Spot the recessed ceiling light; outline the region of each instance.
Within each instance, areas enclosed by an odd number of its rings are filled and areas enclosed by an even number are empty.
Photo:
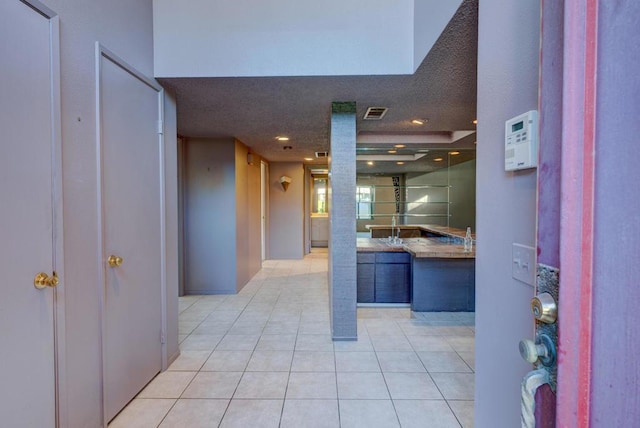
[[[393,146],[396,148],[402,148],[407,147],[403,144],[397,144]]]
[[[368,160],[367,165],[371,165],[370,166],[374,164],[374,162],[373,161],[369,161]]]
[[[478,121],[479,120],[475,119],[472,121],[472,124],[477,125]]]
[[[429,120],[425,119],[414,119],[410,122],[417,125],[423,125]]]
[[[458,151],[452,151],[448,153],[451,155],[458,155],[461,153]]]
[[[397,150],[388,150],[388,153],[393,154],[397,153]]]
[[[427,149],[419,149],[418,152],[425,153],[429,152],[429,150]]]
[[[435,158],[434,160],[435,162],[439,162],[443,160],[443,158]]]
[[[406,162],[398,161],[400,162],[396,162],[398,166],[399,165],[402,165]]]
[[[283,136],[278,136],[277,135],[276,140],[281,141],[289,141],[289,137]]]
[[[313,159],[314,158],[305,157],[304,160],[307,161],[312,161]]]

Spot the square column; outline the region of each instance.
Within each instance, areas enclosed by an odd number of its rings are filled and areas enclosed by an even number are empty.
[[[330,141],[329,174],[329,187],[330,226],[328,271],[330,314],[333,340],[357,340],[357,313],[356,309],[357,291],[356,246],[356,102],[333,102],[332,107]]]

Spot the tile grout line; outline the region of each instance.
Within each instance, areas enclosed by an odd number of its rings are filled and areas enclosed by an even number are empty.
[[[292,287],[290,281],[293,276],[304,276],[317,273],[315,271],[316,259],[304,264],[304,270],[299,267],[285,269],[287,281],[277,285],[270,284],[265,284],[270,277],[266,274],[261,278],[260,284],[256,289],[252,288],[248,294],[249,300],[243,306],[239,314],[235,317],[232,325],[225,331],[220,340],[209,354],[209,356],[197,371],[196,375],[201,372],[206,362],[217,348],[222,340],[230,334],[229,332],[242,316],[251,312],[249,307],[256,302],[262,305],[270,308],[268,317],[261,329],[256,343],[252,350],[247,363],[244,368],[242,375],[220,421],[220,425],[226,415],[232,400],[233,400],[241,381],[248,369],[251,361],[258,349],[258,345],[265,334],[265,330],[270,322],[276,322],[281,321],[285,323],[289,321],[284,317],[277,319],[273,319],[274,314],[279,307],[284,308],[286,313],[286,308],[297,306],[297,323],[295,333],[295,339],[287,373],[287,378],[280,416],[279,426],[283,425],[284,407],[287,400],[288,388],[292,373],[293,363],[297,349],[298,343],[303,332],[303,319],[312,324],[316,321],[313,314],[317,306],[311,305],[319,295],[323,300],[327,298],[325,293],[318,294],[314,280],[313,290],[310,294],[302,293],[294,295],[292,299],[287,299],[286,292]],[[385,320],[392,323],[397,328],[399,328],[402,335],[409,343],[413,355],[417,357],[420,363],[439,392],[443,400],[447,402],[448,409],[453,413],[459,424],[461,423],[457,416],[437,385],[431,374],[426,368],[424,361],[419,357],[414,345],[409,339],[409,334],[398,323],[398,319],[405,319],[394,312],[393,316],[386,316],[389,314],[373,314],[372,320]],[[383,377],[388,394],[395,413],[397,422],[400,423],[399,416],[385,376],[380,361],[380,353],[373,344],[368,334],[372,350],[375,354],[379,369]],[[340,400],[338,388],[337,351],[334,343],[332,344],[333,360],[335,378],[336,398],[338,409],[338,420],[341,425],[342,422],[342,416],[340,412]],[[266,285],[273,289],[277,288],[277,298],[273,299],[269,292],[261,293]],[[454,347],[445,339],[445,340],[452,348],[458,358],[462,359],[465,364],[475,376],[475,372]],[[216,307],[211,309],[211,311],[207,317],[216,310],[225,304],[221,301]],[[424,319],[418,319],[418,321],[424,321],[430,326],[440,326],[432,320],[433,324]],[[362,323],[368,333],[368,328],[364,318],[357,320]],[[309,307],[311,316],[305,316],[305,307]],[[202,298],[195,301],[181,312],[181,314],[186,310],[190,308]],[[278,265],[267,267],[273,271],[278,271]],[[178,399],[167,413],[164,418],[169,414],[179,399]],[[281,333],[270,333],[273,334],[293,334],[286,331]],[[311,330],[310,335],[321,334]],[[435,337],[445,338],[440,333]],[[306,373],[321,373],[314,370]],[[304,400],[313,400],[314,398],[301,399]],[[186,390],[193,380],[193,378],[185,389]],[[201,325],[204,320],[202,320],[196,328]],[[195,328],[187,336],[191,336]],[[280,350],[277,346],[275,350]],[[327,286],[324,283],[322,287]],[[390,349],[387,351],[394,351]]]

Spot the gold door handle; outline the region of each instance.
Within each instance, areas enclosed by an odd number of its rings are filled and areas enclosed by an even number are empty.
[[[52,276],[50,276],[45,273],[41,272],[36,275],[34,279],[34,286],[38,289],[43,289],[49,287],[56,287],[59,283],[59,279],[56,272],[54,270]]]
[[[112,255],[110,255],[107,261],[110,267],[119,267],[123,262],[123,258],[118,256]]]

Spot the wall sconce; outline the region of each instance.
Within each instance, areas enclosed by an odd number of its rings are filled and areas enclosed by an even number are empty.
[[[284,175],[280,177],[280,184],[281,184],[284,191],[286,192],[292,179],[289,177],[285,175]]]
[[[253,165],[254,161],[254,158],[253,153],[248,153],[247,156],[247,164],[249,165]]]

